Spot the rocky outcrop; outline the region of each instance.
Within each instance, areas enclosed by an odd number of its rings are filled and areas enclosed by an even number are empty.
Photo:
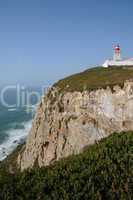
[[[87,146],[94,143],[102,138],[106,137],[110,134],[116,131],[118,132],[123,131],[133,130],[133,81],[125,81],[123,88],[115,86],[112,91],[109,87],[105,89],[98,89],[94,91],[73,92],[59,93],[58,88],[52,88],[42,99],[38,107],[35,118],[34,117],[32,128],[27,139],[25,149],[18,157],[18,164],[22,170],[33,167],[37,163],[40,167],[52,164],[55,161],[72,154],[76,154],[80,152]]]

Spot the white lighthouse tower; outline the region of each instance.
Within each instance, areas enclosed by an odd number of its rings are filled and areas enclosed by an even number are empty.
[[[119,44],[118,44],[114,46],[113,49],[114,53],[113,55],[113,59],[109,59],[105,60],[105,61],[102,66],[106,68],[109,67],[115,67],[119,66],[118,67],[122,66],[126,67],[125,66],[129,67],[133,67],[133,58],[131,58],[125,59],[121,58],[121,49]]]
[[[121,59],[121,52],[120,45],[118,44],[114,46],[114,53],[113,60],[116,61],[120,61]]]

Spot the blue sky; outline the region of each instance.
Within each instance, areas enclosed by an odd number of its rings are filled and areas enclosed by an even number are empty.
[[[112,43],[120,43],[122,48],[122,53],[124,57],[128,57],[133,56],[133,1],[131,0],[84,0],[0,0],[0,84],[16,83],[16,82],[35,85],[44,84],[50,80],[57,80],[69,74],[81,71],[89,67],[101,64],[107,58],[112,57]]]

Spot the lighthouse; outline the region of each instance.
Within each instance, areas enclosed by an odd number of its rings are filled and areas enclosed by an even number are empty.
[[[119,44],[118,44],[114,46],[113,49],[113,57],[114,58],[110,59],[105,60],[105,61],[102,66],[106,68],[111,67],[120,67],[124,66],[125,68],[125,66],[129,67],[133,67],[133,57],[131,58],[129,58],[125,59],[121,58],[121,49]]]
[[[121,52],[120,45],[118,44],[114,46],[114,53],[113,60],[116,61],[120,61],[121,59]]]

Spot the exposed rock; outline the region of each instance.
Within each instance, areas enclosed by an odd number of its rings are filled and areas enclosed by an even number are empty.
[[[22,170],[33,167],[36,162],[38,162],[39,167],[49,165],[55,161],[72,154],[76,154],[82,151],[84,147],[94,143],[102,138],[106,137],[110,134],[116,131],[119,132],[124,131],[133,130],[133,81],[125,81],[123,89],[118,86],[114,86],[113,91],[108,87],[107,89],[100,89],[93,91],[73,92],[59,93],[58,88],[51,89],[51,91],[43,97],[37,110],[30,133],[27,139],[26,146],[25,150],[18,156],[18,164]]]

